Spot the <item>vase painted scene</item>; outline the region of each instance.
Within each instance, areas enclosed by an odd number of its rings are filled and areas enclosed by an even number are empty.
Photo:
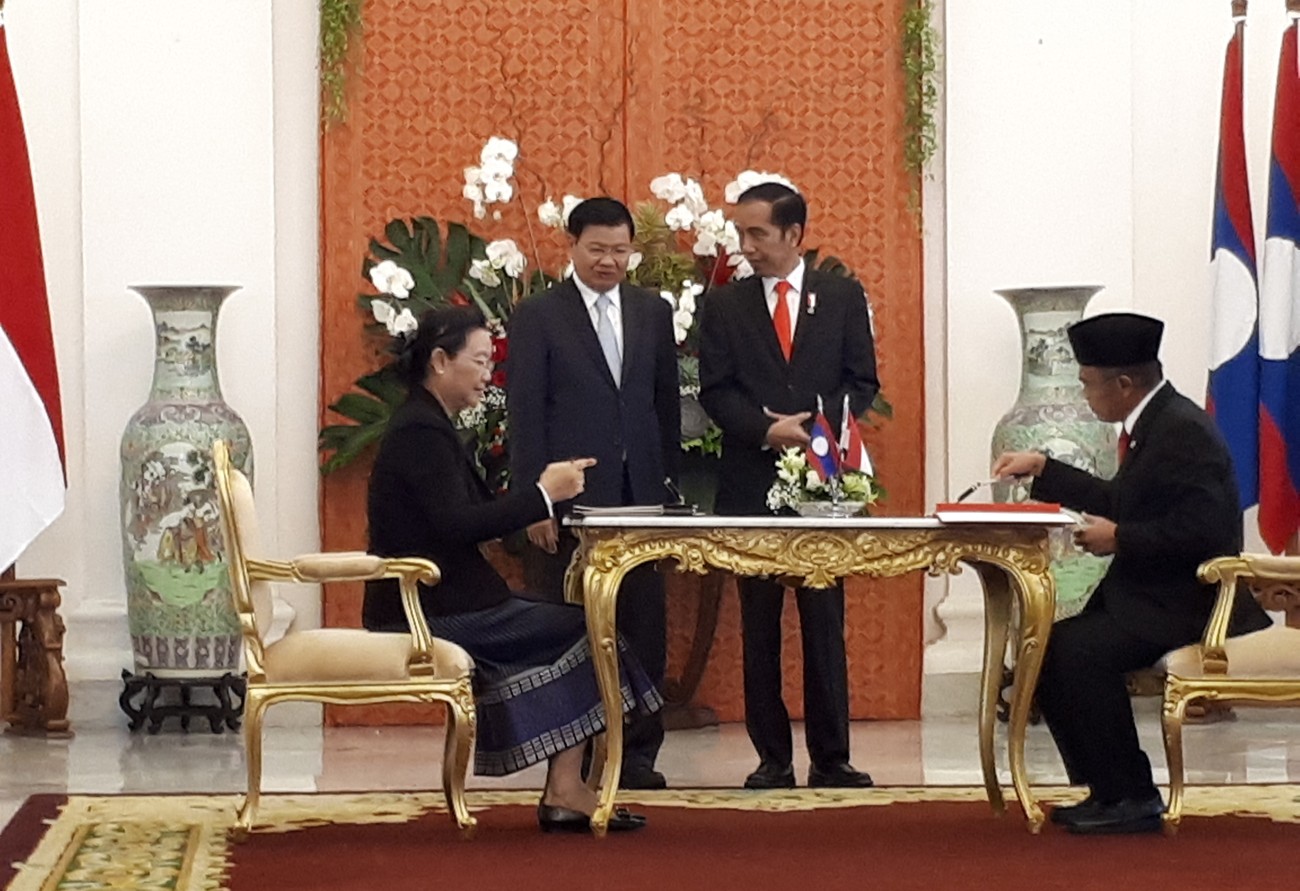
[[[153,311],[156,345],[154,377],[148,400],[131,418],[122,436],[120,495],[123,553],[130,630],[136,671],[175,676],[219,675],[238,668],[240,627],[231,600],[210,457],[212,443],[219,438],[230,441],[236,464],[251,474],[251,442],[244,421],[222,401],[216,363],[214,335],[219,305],[234,288],[220,287],[135,287]]]

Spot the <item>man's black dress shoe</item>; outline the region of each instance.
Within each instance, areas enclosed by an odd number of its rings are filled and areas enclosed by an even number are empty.
[[[1124,799],[1114,802],[1100,802],[1086,812],[1070,818],[1065,824],[1068,831],[1077,834],[1129,834],[1159,832],[1162,827],[1162,815],[1165,809],[1163,799],[1156,793],[1146,798],[1138,799]]]
[[[590,818],[582,812],[563,807],[539,804],[537,814],[539,826],[543,832],[565,832],[584,833],[590,831]],[[615,809],[607,824],[607,831],[629,831],[639,829],[645,826],[648,820],[642,815],[634,814],[622,807]]]
[[[625,764],[620,773],[619,788],[627,790],[659,790],[667,788],[666,778],[662,773],[646,765],[638,764]]]
[[[874,786],[874,781],[868,773],[854,769],[848,762],[841,762],[824,768],[812,767],[809,772],[808,783],[809,788],[865,788]]]
[[[1091,793],[1083,800],[1072,805],[1062,805],[1054,807],[1049,816],[1051,822],[1061,825],[1071,825],[1075,820],[1091,814],[1103,803]]]
[[[795,787],[795,779],[792,765],[778,765],[768,762],[762,762],[756,770],[747,776],[744,782],[744,789],[786,789]]]

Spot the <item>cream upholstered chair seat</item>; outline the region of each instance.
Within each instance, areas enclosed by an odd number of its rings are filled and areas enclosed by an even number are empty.
[[[1203,648],[1200,643],[1181,648],[1167,656],[1167,670],[1186,679],[1203,679],[1207,677],[1296,680],[1300,682],[1300,628],[1290,628],[1280,624],[1266,629],[1227,639],[1223,647],[1227,662],[1224,672],[1207,672],[1202,659]]]
[[[263,716],[268,707],[281,701],[302,700],[340,705],[391,702],[444,702],[448,716],[442,768],[443,789],[450,813],[463,830],[475,826],[464,800],[464,784],[476,728],[476,716],[471,683],[474,664],[467,652],[452,642],[433,638],[420,606],[418,584],[435,585],[440,575],[432,561],[414,558],[382,558],[359,551],[304,555],[288,560],[273,560],[263,557],[251,484],[232,464],[226,442],[218,441],[212,451],[225,551],[234,603],[240,622],[247,677],[244,722],[249,789],[237,819],[237,836],[251,831],[260,797]],[[272,622],[272,582],[319,583],[397,579],[410,633],[378,633],[346,627],[290,631],[270,644],[263,637]]]
[[[410,635],[403,633],[379,633],[356,629],[322,628],[295,632],[268,646],[264,652],[264,667],[268,683],[371,683],[411,679],[410,664],[415,653]],[[470,676],[474,665],[471,657],[455,643],[434,638],[432,650],[434,663],[433,677],[453,679]]]
[[[1257,553],[1209,560],[1197,570],[1202,581],[1219,584],[1218,595],[1202,641],[1167,654],[1162,723],[1170,780],[1170,796],[1165,820],[1170,831],[1175,831],[1180,820],[1185,781],[1182,745],[1182,725],[1189,705],[1200,702],[1218,702],[1236,705],[1285,706],[1300,704],[1300,567],[1300,557],[1277,557]],[[1238,589],[1244,586],[1266,610],[1286,612],[1287,622],[1229,639],[1227,634]]]

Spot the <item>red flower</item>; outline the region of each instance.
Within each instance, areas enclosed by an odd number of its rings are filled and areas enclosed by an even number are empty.
[[[507,360],[508,354],[508,340],[505,336],[492,339],[492,360],[495,364],[499,364]]]
[[[724,251],[720,250],[710,270],[709,278],[712,285],[723,285],[727,283],[731,280],[733,273],[733,267],[727,262],[729,255]]]
[[[504,369],[498,369],[493,372],[491,379],[491,384],[499,388],[504,389],[506,385],[506,374]]]
[[[493,457],[500,457],[504,452],[504,446],[499,443],[493,445],[489,450],[489,454]]]
[[[469,299],[463,294],[457,290],[453,290],[448,295],[447,300],[451,305],[460,306],[466,306],[470,304]]]

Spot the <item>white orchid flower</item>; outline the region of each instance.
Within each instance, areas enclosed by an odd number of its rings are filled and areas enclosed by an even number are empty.
[[[570,215],[572,211],[578,204],[582,203],[583,199],[573,195],[566,194],[562,199],[562,208],[561,213],[563,225],[567,226]]]
[[[372,284],[381,292],[402,299],[409,297],[411,291],[414,287],[414,281],[411,273],[391,260],[385,260],[372,267],[369,274]]]
[[[740,255],[741,251],[739,234],[734,222],[729,220],[724,223],[719,241],[726,252],[733,255]]]
[[[484,159],[481,169],[479,180],[485,183],[497,180],[505,180],[514,175],[514,167],[510,162],[498,157]]]
[[[488,260],[482,260],[476,259],[471,261],[469,276],[481,282],[488,287],[495,287],[501,285],[501,278]]]
[[[688,331],[692,324],[693,320],[693,312],[683,309],[679,302],[677,310],[673,313],[673,322],[676,329]],[[685,335],[677,340],[680,344]]]
[[[561,280],[565,280],[571,278],[574,274],[575,268],[571,259],[563,269],[561,273]]]
[[[396,312],[394,308],[391,304],[384,300],[374,299],[370,304],[373,315],[376,321],[387,326],[395,316]]]
[[[483,187],[484,202],[489,203],[508,203],[513,195],[513,188],[507,180],[494,179],[485,183]]]
[[[481,203],[484,199],[484,194],[481,185],[474,183],[466,183],[462,190],[462,197],[469,201],[476,203]]]
[[[689,327],[679,325],[674,321],[674,339],[676,344],[679,345],[685,341],[689,331]]]
[[[416,318],[409,308],[405,308],[385,325],[392,336],[401,336],[411,332],[415,332],[418,328],[418,322]]]
[[[558,205],[548,196],[545,202],[538,207],[538,217],[542,224],[551,228],[561,228],[564,224],[564,218]]]
[[[728,264],[733,266],[732,279],[738,279],[748,278],[754,274],[754,270],[745,258],[742,255],[736,254],[728,258]],[[731,262],[734,258],[737,262]]]
[[[475,218],[481,220],[485,219],[487,215],[486,209],[484,205],[481,201],[475,201],[473,213]]]
[[[702,215],[709,209],[701,186],[695,179],[688,179],[685,184],[683,200],[696,216]]]
[[[676,231],[682,231],[689,230],[695,221],[695,217],[690,208],[683,204],[677,204],[665,216],[665,222],[669,229]]]
[[[724,188],[724,199],[731,204],[737,203],[739,197],[743,192],[756,185],[767,182],[777,182],[797,192],[799,191],[792,181],[780,174],[762,171],[746,170],[737,175],[737,179]]]
[[[628,272],[632,272],[639,266],[643,259],[643,253],[636,251],[629,254],[626,267]]]
[[[675,204],[683,199],[686,194],[686,184],[681,175],[677,173],[670,173],[652,179],[650,183],[650,190],[654,196],[667,202]]]
[[[493,136],[488,139],[481,153],[481,157],[485,162],[492,158],[500,158],[512,163],[518,156],[518,145],[513,141],[503,137]]]
[[[494,269],[502,270],[511,278],[520,279],[527,265],[527,260],[525,256],[512,239],[502,239],[488,244],[485,250],[489,262]]]
[[[487,259],[496,270],[504,267],[508,258],[513,254],[518,253],[518,247],[513,239],[500,239],[488,243],[485,248],[485,252]]]
[[[713,232],[698,225],[696,230],[697,234],[696,240],[692,247],[692,252],[697,256],[705,257],[717,255],[718,240]]]
[[[695,313],[697,308],[694,296],[690,291],[684,289],[681,295],[678,299],[676,305],[678,309],[690,315]]]
[[[675,308],[675,297],[669,290],[661,290],[660,293],[661,298],[667,302],[669,306]]]

